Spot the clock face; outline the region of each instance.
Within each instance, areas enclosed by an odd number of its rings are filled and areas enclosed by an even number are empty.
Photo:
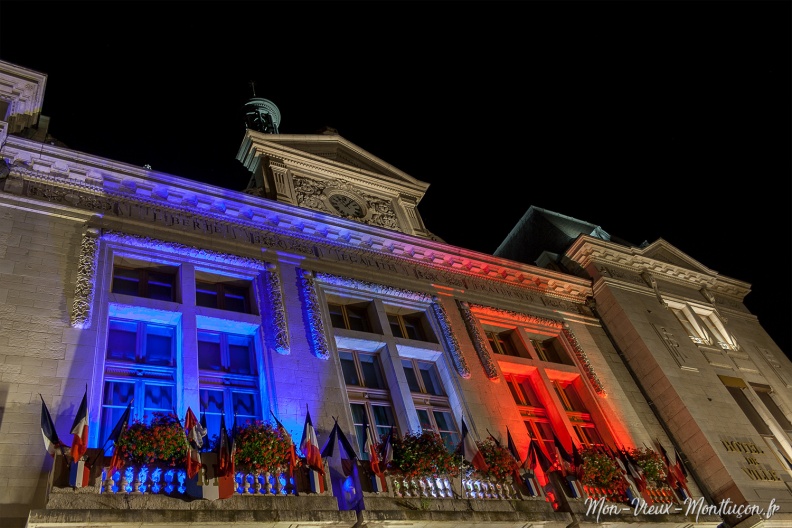
[[[329,197],[330,204],[343,216],[357,218],[362,218],[364,215],[363,207],[355,200],[350,197],[343,194],[335,194]]]

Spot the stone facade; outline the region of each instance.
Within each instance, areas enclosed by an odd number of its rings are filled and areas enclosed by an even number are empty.
[[[428,187],[339,137],[267,135],[248,130],[239,157],[262,184],[245,192],[223,189],[21,137],[11,127],[1,151],[8,170],[0,181],[0,389],[4,406],[0,426],[0,506],[5,526],[50,526],[96,522],[109,526],[218,523],[283,526],[343,525],[512,526],[569,527],[593,523],[582,498],[560,496],[557,512],[543,497],[520,494],[519,500],[399,499],[385,492],[367,491],[364,516],[334,509],[331,490],[294,497],[234,497],[230,502],[100,494],[96,484],[75,490],[54,486],[53,459],[42,449],[41,400],[46,402],[62,441],[71,443],[70,425],[87,387],[90,448],[101,449],[128,401],[139,420],[158,410],[184,416],[188,408],[207,415],[211,436],[221,415],[266,420],[274,414],[298,440],[308,410],[322,445],[337,419],[342,431],[355,440],[363,412],[374,427],[394,426],[400,434],[433,428],[452,446],[460,441],[462,419],[475,439],[512,437],[518,453],[527,456],[531,433],[552,454],[554,433],[567,451],[584,442],[637,448],[657,441],[673,453],[675,442],[702,476],[687,483],[694,498],[733,497],[750,502],[777,497],[787,509],[785,480],[760,483],[739,474],[746,458],[723,446],[764,445],[747,420],[724,421],[721,415],[734,409],[717,374],[745,372],[746,383],[761,383],[784,392],[778,403],[785,414],[792,404],[785,380],[792,380],[789,363],[739,303],[748,285],[696,271],[694,279],[670,281],[692,295],[707,286],[740,346],[739,350],[698,349],[675,335],[682,327],[658,301],[665,287],[649,287],[638,269],[621,266],[625,287],[580,257],[574,247],[570,254],[593,278],[536,267],[443,244],[425,228],[414,206]],[[360,200],[366,215],[356,219],[328,208],[328,196],[294,191],[297,180],[342,181],[346,197]],[[627,515],[617,521],[632,526],[717,526],[718,516]],[[387,225],[372,215],[378,204],[393,213]],[[0,75],[13,78],[20,69],[0,62]],[[758,464],[772,462],[765,452]]]

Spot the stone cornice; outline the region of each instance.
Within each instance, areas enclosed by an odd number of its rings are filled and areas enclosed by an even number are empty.
[[[591,294],[591,286],[588,280],[491,256],[433,241],[308,210],[250,196],[242,192],[231,191],[115,162],[110,162],[53,146],[36,144],[36,152],[17,150],[23,140],[16,138],[14,149],[4,149],[5,157],[16,161],[3,188],[8,193],[20,195],[25,192],[23,182],[31,182],[45,190],[29,197],[102,213],[109,213],[121,203],[138,204],[150,211],[163,211],[194,217],[205,218],[231,226],[241,226],[245,229],[277,234],[335,247],[341,244],[351,251],[386,259],[393,259],[411,266],[428,267],[438,272],[501,284],[509,287],[581,303]]]
[[[405,187],[422,195],[430,185],[411,176],[338,135],[290,135],[282,134],[274,135],[248,130],[239,152],[238,159],[251,159],[251,153],[270,155],[283,159],[287,159],[292,163],[323,172],[329,171],[323,166],[331,166],[331,174],[337,174],[341,171],[350,176],[357,176],[373,183],[382,183],[383,175],[393,185]],[[339,152],[348,153],[367,164],[380,170],[376,171],[355,165],[335,160],[319,154],[322,150],[315,148],[323,143],[331,150],[335,147]],[[305,149],[294,148],[298,145],[303,145]]]
[[[706,288],[711,291],[741,299],[750,292],[750,284],[723,276],[713,271],[692,270],[682,266],[669,263],[645,256],[641,248],[623,246],[618,244],[587,236],[580,236],[566,252],[566,256],[583,268],[593,265],[608,265],[630,271],[639,275],[649,273],[654,277],[697,289]]]

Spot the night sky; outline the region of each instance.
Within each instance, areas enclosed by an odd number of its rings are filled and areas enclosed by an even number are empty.
[[[3,0],[0,4],[0,59],[49,75],[43,113],[51,118],[49,132],[72,149],[236,190],[246,187],[250,175],[235,158],[244,133],[241,105],[254,94],[271,100],[281,109],[281,134],[311,134],[326,126],[336,128],[341,136],[430,186],[419,208],[427,228],[450,244],[491,254],[531,204],[599,225],[609,233],[638,244],[663,238],[715,272],[753,284],[745,303],[784,352],[792,353],[792,146],[790,2],[332,2],[47,2]]]

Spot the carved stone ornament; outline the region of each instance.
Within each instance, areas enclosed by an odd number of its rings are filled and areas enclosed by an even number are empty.
[[[279,275],[275,269],[275,265],[270,265],[265,271],[263,275],[268,301],[271,311],[271,317],[267,318],[271,326],[273,347],[276,352],[282,355],[288,355],[290,352],[290,346],[287,321]]]
[[[321,316],[321,307],[318,300],[316,289],[315,280],[312,272],[298,268],[297,271],[300,283],[301,299],[303,303],[303,309],[308,327],[309,343],[312,352],[315,357],[326,360],[330,358],[327,340]]]
[[[647,284],[651,286],[659,302],[663,307],[668,308],[668,304],[664,301],[660,292],[658,284],[656,278],[652,274],[647,271],[643,271],[640,276],[645,280]]]
[[[451,329],[448,319],[447,313],[443,305],[436,298],[431,305],[441,329],[441,335],[451,356],[452,361],[459,375],[465,379],[469,379],[471,376],[470,370],[464,357],[461,352],[458,341]]]
[[[351,289],[368,292],[379,295],[384,295],[401,298],[417,302],[428,303],[432,301],[432,297],[425,293],[408,290],[366,281],[320,272],[316,272],[315,276],[317,280],[325,284]]]
[[[457,300],[457,305],[464,321],[469,335],[487,376],[492,381],[499,381],[500,379],[494,362],[492,358],[487,340],[480,330],[480,327],[472,313],[467,302]]]
[[[76,328],[89,328],[91,324],[91,309],[94,293],[94,287],[98,256],[98,242],[99,230],[95,228],[87,228],[84,233],[81,242],[81,247],[78,265],[78,273],[75,288],[75,296],[71,316],[71,325]]]
[[[590,362],[588,356],[580,345],[573,333],[568,328],[564,328],[563,333],[571,345],[575,354],[595,392],[601,396],[605,397],[607,394],[601,382],[595,372],[593,367]]]

